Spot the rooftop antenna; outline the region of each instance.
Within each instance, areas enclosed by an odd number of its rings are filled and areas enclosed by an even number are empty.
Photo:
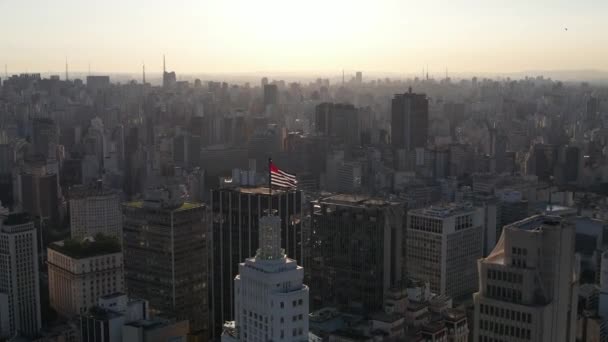
[[[448,78],[448,69],[446,66],[445,75],[446,81]]]
[[[8,73],[7,64],[5,64],[5,69],[4,67],[5,71],[5,78],[8,79]]]
[[[426,80],[429,80],[429,69],[427,64],[426,71]]]
[[[166,68],[165,55],[163,55],[163,73],[167,72],[166,71]]]
[[[68,61],[66,56],[65,61],[65,80],[67,81],[69,80],[68,73]]]
[[[342,71],[342,84],[343,86],[345,82],[344,69]]]
[[[143,74],[142,81],[145,86],[146,82],[145,63],[142,62],[143,66],[142,67],[143,71],[142,69]]]

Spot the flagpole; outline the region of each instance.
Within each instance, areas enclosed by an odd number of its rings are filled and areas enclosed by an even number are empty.
[[[268,161],[268,177],[269,197],[269,205],[268,216],[271,216],[272,208],[272,181],[271,179],[272,175],[271,168],[272,160],[269,156]]]

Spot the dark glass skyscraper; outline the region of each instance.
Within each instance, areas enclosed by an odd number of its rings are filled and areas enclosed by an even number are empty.
[[[391,138],[392,144],[395,148],[408,150],[408,151],[421,147],[425,147],[428,139],[428,100],[425,94],[420,94],[412,93],[410,88],[409,92],[404,94],[396,94],[392,100],[391,113]]]
[[[255,187],[251,188],[228,188],[211,191],[211,208],[213,213],[211,257],[210,264],[212,268],[211,279],[211,305],[213,325],[211,329],[215,338],[221,334],[224,321],[234,320],[234,278],[238,273],[238,265],[246,259],[255,255],[258,248],[258,236],[259,218],[266,215],[270,204],[270,195],[267,187]],[[302,214],[303,196],[302,192],[297,190],[285,191],[272,189],[272,208],[281,219],[281,246],[285,251],[288,257],[297,260],[298,264],[303,266],[304,257],[302,245],[304,235],[301,219]]]

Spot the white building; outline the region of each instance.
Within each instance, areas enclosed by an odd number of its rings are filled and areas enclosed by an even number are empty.
[[[456,299],[462,296],[469,295],[477,290],[477,278],[476,261],[482,257],[484,220],[482,209],[465,204],[449,204],[408,211],[406,254],[407,269],[410,277],[429,282],[432,292],[441,295],[448,295]]]
[[[36,336],[41,328],[40,296],[39,283],[39,267],[36,230],[33,223],[26,214],[10,214],[0,222],[0,340],[4,337],[11,337],[17,333],[29,337]]]
[[[122,342],[124,338],[123,332],[126,324],[134,322],[146,321],[149,317],[148,302],[144,300],[136,300],[128,298],[124,293],[115,293],[110,295],[104,296],[99,298],[96,305],[89,308],[85,314],[81,315],[79,321],[81,327],[79,337],[81,342],[96,342],[100,341],[109,342]]]
[[[91,307],[97,304],[99,297],[124,291],[123,257],[120,245],[114,238],[104,237],[104,240],[97,240],[87,239],[83,241],[66,240],[50,244],[47,250],[48,273],[50,304],[57,312],[66,317],[70,317],[83,314]]]
[[[118,192],[103,187],[102,183],[99,180],[95,185],[91,186],[77,187],[70,189],[70,223],[71,237],[74,239],[80,239],[90,236],[94,236],[100,233],[108,236],[112,236],[122,239],[122,218],[121,201]]]
[[[280,218],[275,216],[260,217],[259,228],[259,248],[255,257],[250,258],[239,265],[239,273],[234,280],[235,286],[235,322],[227,324],[226,329],[222,335],[222,341],[260,342],[265,341],[308,341],[309,288],[303,284],[304,269],[296,264],[295,260],[287,258],[280,246],[281,242],[280,228],[281,224]]]
[[[479,292],[474,294],[474,341],[507,340],[549,342],[574,341],[576,333],[578,289],[578,259],[575,255],[575,231],[572,223],[555,216],[537,215],[506,226],[497,245],[489,256],[478,261],[479,278]]]

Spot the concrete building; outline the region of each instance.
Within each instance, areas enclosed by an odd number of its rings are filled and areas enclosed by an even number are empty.
[[[235,341],[249,342],[276,341],[286,340],[295,342],[302,341],[308,341],[309,288],[303,284],[304,270],[296,261],[287,257],[281,246],[281,219],[277,216],[268,216],[260,218],[259,248],[255,256],[239,264],[239,273],[234,280],[235,286],[235,321],[223,332],[222,341]]]
[[[115,293],[98,298],[97,304],[93,306],[80,316],[79,322],[80,324],[80,342],[122,342],[124,338],[123,335],[123,329],[126,323],[144,321],[148,319],[148,305],[147,301],[130,299],[123,293]]]
[[[259,220],[270,207],[277,210],[277,214],[281,220],[281,245],[285,250],[288,257],[294,259],[304,267],[304,259],[303,248],[304,236],[302,218],[304,197],[302,192],[298,190],[285,191],[281,190],[273,190],[271,198],[267,187],[240,187],[211,190],[211,209],[213,213],[212,232],[212,247],[209,248],[212,268],[210,275],[212,320],[213,321],[212,332],[214,337],[219,337],[222,331],[224,322],[234,320],[234,278],[239,272],[238,265],[249,257],[255,254],[258,248]]]
[[[0,225],[0,339],[20,335],[27,337],[33,337],[37,335],[42,327],[41,318],[40,302],[38,245],[37,233],[33,223],[27,214],[15,213],[2,218]]]
[[[83,241],[77,240],[67,240],[51,243],[47,250],[47,257],[49,284],[50,305],[61,315],[69,318],[83,314],[91,307],[96,305],[99,297],[124,291],[123,257],[120,244],[115,237],[100,237],[96,240],[89,238]]]
[[[332,306],[344,311],[359,313],[367,313],[381,310],[385,296],[390,288],[401,286],[405,273],[403,255],[405,211],[402,204],[364,196],[344,195],[337,195],[319,199],[311,203],[311,218],[310,265],[311,303],[314,309]]]
[[[472,294],[477,288],[476,260],[482,257],[484,220],[483,211],[468,204],[454,204],[428,207],[409,211],[407,219],[407,244],[405,245],[408,275],[430,283],[431,291],[440,295],[447,295],[456,299]]]
[[[124,234],[123,247],[125,259],[125,281],[129,296],[148,300],[152,314],[160,314],[181,320],[190,320],[190,328],[192,332],[205,338],[208,333],[209,316],[208,305],[208,217],[205,206],[200,203],[184,202],[178,187],[172,187],[165,189],[159,189],[146,195],[146,200],[130,202],[123,204],[124,223],[123,230]]]
[[[81,239],[85,237],[93,237],[99,234],[116,237],[122,242],[122,215],[120,203],[120,197],[117,191],[104,187],[100,180],[93,185],[89,186],[77,186],[69,189],[70,229],[72,239]]]
[[[574,227],[571,223],[558,217],[537,215],[504,227],[500,241],[489,256],[478,261],[479,281],[479,292],[474,294],[474,341],[486,341],[500,339],[539,341],[574,341],[576,327],[578,291],[578,260],[574,252],[575,248]]]
[[[123,325],[123,342],[163,342],[167,341],[176,342],[186,342],[190,340],[188,339],[190,328],[188,320],[174,322],[156,319],[158,320],[152,320],[133,322]]]

